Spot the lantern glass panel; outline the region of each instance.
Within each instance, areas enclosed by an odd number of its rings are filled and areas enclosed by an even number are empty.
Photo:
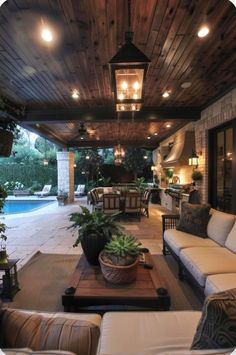
[[[132,68],[128,68],[124,69],[116,69],[115,72],[116,85],[117,93],[116,91],[117,99],[117,100],[122,102],[122,100],[141,100],[142,96],[142,91],[144,75],[144,69]]]

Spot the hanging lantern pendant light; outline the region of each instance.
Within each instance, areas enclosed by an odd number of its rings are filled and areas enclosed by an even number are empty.
[[[132,43],[133,37],[133,32],[131,32],[130,0],[128,2],[128,19],[129,31],[125,32],[125,44],[121,47],[117,53],[109,62],[111,78],[111,84],[115,97],[116,111],[138,111],[141,109],[141,105],[143,101],[144,91],[144,81],[150,61],[151,60]]]

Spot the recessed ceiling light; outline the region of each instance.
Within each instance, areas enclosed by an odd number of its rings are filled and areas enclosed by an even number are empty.
[[[169,92],[167,91],[165,91],[162,95],[163,98],[166,98],[170,96]]]
[[[206,26],[204,26],[200,28],[197,34],[199,38],[203,38],[207,36],[209,33],[209,28]]]
[[[170,128],[171,126],[172,125],[168,124],[167,123],[166,128]]]
[[[84,137],[80,137],[81,140],[84,140]]]
[[[41,33],[41,37],[44,41],[49,43],[53,41],[53,35],[50,29],[45,27],[46,28],[43,28]]]
[[[158,132],[155,132],[154,135],[157,136],[158,134]]]
[[[144,155],[143,157],[146,161],[148,159],[147,155]]]
[[[149,140],[152,138],[149,136],[146,138]]]
[[[79,94],[78,90],[74,89],[72,92],[72,95],[71,95],[74,100],[77,100],[79,98]]]
[[[184,82],[180,85],[182,86],[180,87],[185,89],[191,87],[192,83],[190,82]]]

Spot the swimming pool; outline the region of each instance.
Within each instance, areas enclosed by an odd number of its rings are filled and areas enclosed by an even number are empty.
[[[21,200],[17,201],[13,200],[7,200],[5,203],[3,210],[4,213],[7,214],[21,213],[30,212],[34,210],[38,209],[50,204],[55,201],[46,200],[42,201],[34,200]]]

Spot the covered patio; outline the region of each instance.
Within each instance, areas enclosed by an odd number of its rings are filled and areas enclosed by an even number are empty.
[[[13,285],[15,303],[6,303],[0,314],[0,347],[31,354],[35,351],[56,350],[59,354],[90,355],[212,354],[219,353],[230,355],[236,345],[236,184],[236,53],[235,49],[236,29],[236,8],[231,0],[7,0],[0,8],[0,155],[9,157],[16,124],[52,142],[57,145],[57,197],[64,194],[68,199],[68,204],[59,207],[54,196],[51,205],[28,213],[1,215],[0,222],[9,257],[0,267],[2,295]],[[149,213],[140,220],[120,220],[109,229],[106,224],[101,238],[99,218],[106,218],[104,204],[106,191],[122,195],[122,189],[116,189],[116,181],[110,181],[110,186],[95,186],[96,196],[93,207],[85,196],[75,197],[75,175],[81,167],[75,167],[74,156],[77,149],[109,148],[114,150],[113,178],[123,162],[128,149],[142,148],[151,151],[153,182],[145,181],[159,192],[158,203],[149,203]],[[84,214],[71,219],[79,230],[79,247],[74,248],[75,238],[70,227],[70,215],[82,210]],[[94,251],[96,245],[102,248],[96,254],[96,264],[90,261],[84,250]],[[141,211],[141,184],[135,194],[139,195]],[[7,136],[12,138],[3,142],[1,134]],[[1,223],[7,224],[7,241],[4,227]],[[129,266],[131,277],[126,279]],[[17,269],[21,278],[18,285]],[[5,198],[2,190],[0,202]],[[129,191],[131,181],[126,181]],[[87,207],[93,214],[80,207]],[[90,223],[91,214],[96,218]],[[204,302],[203,313],[199,312]],[[49,199],[41,195],[38,199]]]

